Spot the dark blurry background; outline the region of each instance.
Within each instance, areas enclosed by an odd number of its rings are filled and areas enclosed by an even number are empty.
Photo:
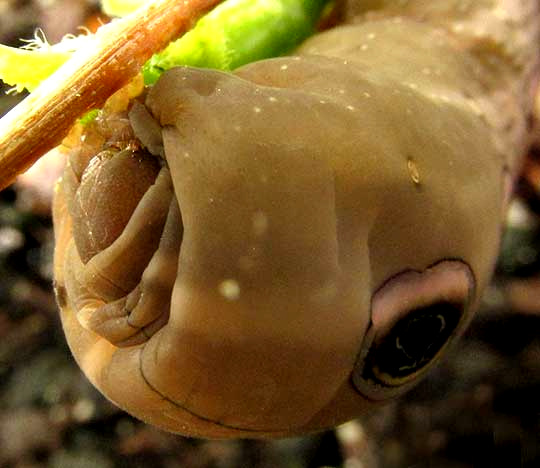
[[[272,441],[206,441],[173,436],[138,422],[109,403],[88,383],[72,359],[64,339],[51,289],[53,236],[49,210],[52,185],[62,162],[54,159],[41,162],[41,168],[22,177],[18,184],[0,193],[0,467],[67,467],[262,468],[309,468],[313,467],[380,468],[428,467],[443,468],[540,466],[540,237],[539,220],[540,156],[533,151],[511,212],[493,287],[486,294],[484,305],[466,335],[445,360],[412,392],[361,422],[352,422],[334,431],[310,437]],[[31,38],[39,25],[52,44],[82,24],[91,29],[101,21],[96,0],[0,0],[0,43],[20,46],[19,38]],[[3,86],[0,95],[0,116],[23,97],[4,94],[8,88]]]

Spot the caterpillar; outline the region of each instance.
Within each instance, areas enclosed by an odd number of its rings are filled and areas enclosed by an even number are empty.
[[[528,146],[533,99],[539,76],[540,7],[536,0],[428,1],[344,1],[343,22],[306,40],[292,55],[255,62],[229,73],[181,66],[164,73],[154,86],[85,128],[83,138],[72,149],[55,197],[55,287],[65,333],[76,360],[93,384],[117,405],[140,419],[169,431],[200,437],[281,437],[316,431],[356,418],[410,389],[425,375],[466,328],[490,279],[499,245],[502,221],[514,178]]]

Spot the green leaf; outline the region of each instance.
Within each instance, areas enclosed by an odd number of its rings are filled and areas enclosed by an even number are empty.
[[[45,38],[42,31],[38,28],[33,39],[23,41],[27,44],[20,48],[16,48],[0,45],[0,79],[6,83],[13,86],[16,91],[20,92],[24,89],[32,91],[41,83],[65,63],[75,51],[91,44],[93,36],[89,35],[82,35],[78,36],[68,35],[63,38],[61,42],[51,46]]]
[[[247,63],[262,59],[286,54],[315,31],[316,23],[329,0],[227,0],[218,6],[200,20],[194,28],[162,52],[153,56],[143,69],[146,83],[153,84],[163,71],[181,65],[185,65],[226,70],[232,70]]]
[[[21,49],[0,45],[0,79],[9,85],[14,86],[17,92],[22,92],[25,88],[30,91],[34,90],[41,82],[49,76],[65,62],[70,58],[71,53],[63,51],[56,51],[51,48],[40,50],[31,50]]]
[[[225,70],[232,70],[244,64],[262,59],[286,54],[315,31],[315,27],[323,9],[329,4],[329,0],[226,0],[201,19],[193,29],[160,53],[151,58],[143,69],[146,85],[155,83],[163,71],[179,65],[186,65]],[[58,44],[51,46],[38,34],[25,50],[0,45],[0,79],[21,91],[26,88],[31,91],[52,74],[80,48],[91,36],[68,37]],[[103,6],[109,13],[118,15],[129,13],[149,0],[103,0]]]
[[[81,125],[86,125],[90,123],[95,120],[98,116],[100,111],[99,109],[93,109],[85,114],[84,116],[79,119],[79,123],[83,124]]]
[[[110,16],[116,16],[120,17],[125,16],[130,13],[134,11],[144,4],[152,0],[102,0],[102,8],[103,12]]]

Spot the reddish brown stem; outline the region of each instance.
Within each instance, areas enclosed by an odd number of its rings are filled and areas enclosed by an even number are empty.
[[[200,16],[223,0],[156,0],[123,19],[101,28],[97,34],[90,50],[78,53],[55,73],[41,84],[30,96],[0,120],[0,190],[12,183],[17,175],[23,172],[45,153],[59,144],[65,136],[75,120],[91,109],[101,107],[109,96],[125,85],[140,71],[143,64],[155,53],[166,47],[170,41],[184,34]]]

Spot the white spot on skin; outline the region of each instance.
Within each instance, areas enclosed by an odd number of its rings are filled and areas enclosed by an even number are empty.
[[[366,98],[370,98],[371,96],[372,95],[368,92],[363,92],[363,96]]]
[[[368,50],[369,46],[366,44],[362,44],[360,48],[361,51],[365,51]]]
[[[281,70],[283,71],[288,69],[288,65],[283,65],[280,67],[280,71]]]
[[[486,32],[481,28],[480,28],[473,32],[473,33],[476,38],[481,38],[485,36],[486,34]]]
[[[499,19],[503,21],[509,21],[510,16],[508,10],[503,6],[499,6],[495,8],[493,12],[495,16]]]
[[[345,94],[345,90],[343,89],[339,89],[338,92],[339,94],[343,95]]]
[[[273,102],[277,102],[277,98],[276,98],[272,96],[271,95],[268,99],[268,101]]]
[[[476,116],[481,117],[483,116],[483,112],[482,110],[476,101],[472,99],[470,99],[469,98],[468,103],[472,111]]]
[[[241,292],[239,283],[233,279],[226,279],[220,283],[218,288],[220,293],[223,297],[229,301],[233,301],[237,300],[240,296],[240,292]]]
[[[367,39],[370,40],[371,40],[375,39],[376,35],[375,33],[370,33],[367,35]]]
[[[355,107],[351,105],[348,105],[346,108],[351,111],[354,111],[355,109]]]
[[[252,218],[252,226],[254,235],[259,237],[263,235],[267,232],[268,228],[268,218],[265,213],[261,211],[257,211]]]
[[[263,110],[261,108],[256,106],[256,107],[253,108],[253,110],[255,113],[259,113]]]

